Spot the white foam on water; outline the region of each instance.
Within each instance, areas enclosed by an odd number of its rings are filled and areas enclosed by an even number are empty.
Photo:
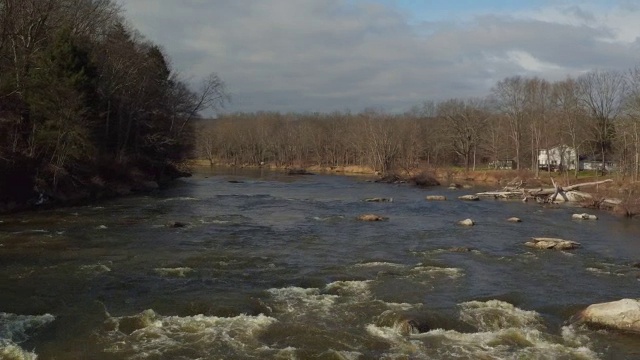
[[[587,267],[586,270],[597,275],[606,275],[617,276],[621,277],[626,275],[625,274],[617,273],[604,269],[597,268],[593,267]]]
[[[109,329],[104,335],[105,351],[116,354],[122,358],[137,359],[153,358],[168,356],[179,358],[182,353],[189,358],[195,357],[204,359],[209,358],[255,358],[256,352],[263,351],[268,348],[258,340],[258,336],[278,320],[261,314],[257,316],[241,315],[234,317],[220,317],[199,315],[183,317],[175,316],[162,316],[151,310],[146,310],[134,316],[124,317],[114,317],[107,320],[106,325]]]
[[[37,358],[37,354],[22,349],[18,344],[26,341],[30,338],[30,334],[42,327],[54,321],[55,317],[53,315],[47,314],[37,316],[25,315],[19,315],[8,313],[0,313],[0,359],[21,360],[33,360]]]
[[[81,272],[89,274],[94,274],[96,275],[112,271],[111,268],[103,264],[93,264],[89,265],[81,265],[79,268]]]
[[[401,335],[397,329],[388,327],[378,327],[374,325],[367,325],[367,331],[372,335],[384,339],[390,344],[390,350],[384,358],[400,358],[408,356],[424,359],[552,359],[558,358],[587,360],[598,359],[598,355],[586,346],[575,346],[565,343],[560,339],[535,329],[527,328],[512,328],[489,332],[463,333],[452,330],[437,329],[421,334]]]
[[[410,273],[418,275],[427,275],[435,277],[440,276],[451,278],[458,278],[464,276],[464,271],[459,268],[449,268],[433,266],[416,266],[410,270]]]
[[[184,277],[188,274],[193,272],[195,271],[191,268],[187,267],[178,267],[174,268],[155,268],[154,271],[158,274],[162,276],[171,277]]]
[[[359,263],[352,266],[356,267],[375,268],[381,267],[384,268],[393,268],[398,269],[405,268],[406,266],[402,264],[395,263],[389,262],[383,262],[377,261],[379,262],[371,262]]]
[[[49,233],[49,231],[41,229],[30,229],[32,230],[27,230],[12,232],[13,235],[28,234],[40,234]]]
[[[588,335],[582,332],[577,328],[573,325],[569,325],[567,326],[563,326],[561,330],[561,335],[565,343],[569,344],[575,347],[588,347],[591,340]]]
[[[344,216],[340,215],[335,215],[331,216],[327,216],[323,217],[315,216],[314,215],[313,220],[324,222],[339,220],[345,219],[344,218]]]
[[[372,336],[383,339],[390,344],[390,352],[384,358],[393,358],[392,354],[399,356],[400,355],[415,355],[421,351],[422,345],[419,341],[413,341],[408,337],[404,335],[395,327],[378,326],[373,324],[368,324],[366,327],[366,331]]]
[[[548,333],[539,314],[534,311],[523,310],[505,302],[493,300],[485,302],[474,301],[461,304],[460,319],[478,328],[478,332],[464,333],[453,330],[437,329],[418,334],[408,334],[396,326],[390,327],[371,325],[366,327],[368,333],[389,343],[390,349],[383,358],[400,358],[404,357],[432,359],[451,359],[455,358],[470,359],[581,359],[585,360],[598,359],[598,354],[589,348],[589,337],[578,334],[573,327],[563,327],[561,337]]]
[[[356,297],[363,300],[371,297],[370,286],[371,280],[367,280],[365,281],[339,281],[333,282],[329,284],[325,287],[324,291],[330,294],[334,294],[342,296]]]
[[[598,359],[597,354],[583,346],[575,347],[570,344],[564,343],[562,339],[536,329],[526,328],[511,328],[494,331],[471,333],[462,333],[451,330],[435,330],[422,334],[412,336],[412,338],[424,341],[424,352],[428,355],[437,355],[441,358],[460,358],[519,359],[554,359],[558,358],[571,359]]]
[[[481,331],[491,331],[514,327],[519,328],[524,327],[539,328],[543,326],[542,319],[538,312],[523,310],[518,308],[509,303],[498,300],[491,300],[484,302],[476,301],[466,302],[459,305],[461,309],[460,314],[460,319],[465,322],[477,328]]]
[[[329,315],[331,309],[334,305],[339,297],[338,295],[325,294],[321,294],[320,289],[314,288],[286,287],[288,288],[271,289],[267,290],[273,300],[272,305],[274,311],[284,313],[302,315]]]
[[[432,266],[417,266],[410,269],[408,273],[405,278],[415,281],[421,284],[427,285],[431,283],[435,280],[443,279],[447,279],[452,280],[460,278],[464,276],[464,270],[457,268],[448,268]]]
[[[55,317],[50,314],[38,315],[34,316],[28,315],[19,315],[8,313],[0,313],[0,341],[2,339],[11,341],[15,343],[20,343],[29,339],[28,333],[36,330],[54,321]]]
[[[199,199],[191,197],[177,197],[173,198],[168,198],[163,200],[163,202],[180,201],[198,201]]]
[[[37,356],[35,353],[27,351],[23,349],[17,345],[8,341],[0,340],[0,359],[7,360],[36,360]]]
[[[205,220],[201,220],[200,219],[201,223],[208,224],[214,224],[221,225],[230,224],[231,222],[232,221],[226,220],[213,220],[209,222],[203,221]]]
[[[338,359],[339,360],[356,360],[360,359],[363,355],[362,353],[355,351],[339,351],[331,349],[319,355],[318,358]]]

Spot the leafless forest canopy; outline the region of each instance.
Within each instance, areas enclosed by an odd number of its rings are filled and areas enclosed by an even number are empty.
[[[380,111],[317,113],[237,113],[221,115],[215,119],[201,120],[199,114],[206,109],[216,110],[228,100],[224,82],[214,72],[194,89],[177,75],[162,47],[149,41],[128,24],[116,1],[110,0],[0,0],[0,175],[0,203],[39,192],[65,187],[70,189],[99,187],[118,177],[138,176],[157,181],[168,169],[190,156],[233,165],[274,164],[278,166],[367,166],[382,172],[409,170],[426,166],[457,165],[465,168],[488,167],[500,160],[513,160],[519,169],[537,169],[537,155],[540,150],[561,144],[577,149],[578,154],[603,163],[614,162],[619,173],[637,180],[640,166],[640,67],[623,70],[594,70],[579,77],[552,82],[539,78],[515,76],[498,81],[485,98],[453,99],[439,102],[427,101],[402,114],[391,114]]]
[[[201,121],[198,125],[197,157],[235,165],[252,165],[271,163],[281,166],[318,165],[332,167],[353,165],[368,166],[382,172],[409,170],[417,167],[457,165],[468,169],[495,165],[497,160],[514,160],[516,168],[537,170],[538,151],[562,144],[577,149],[578,155],[600,162],[614,162],[621,174],[637,178],[640,158],[640,67],[631,70],[611,71],[594,70],[577,78],[568,77],[562,81],[552,82],[536,77],[508,77],[496,83],[485,98],[451,99],[439,102],[427,101],[403,114],[390,114],[374,109],[355,114],[347,112],[321,113],[238,113],[220,116],[214,120]]]

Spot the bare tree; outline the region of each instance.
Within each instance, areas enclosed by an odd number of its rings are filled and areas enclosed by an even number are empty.
[[[527,121],[531,130],[531,147],[532,169],[535,171],[536,177],[539,177],[539,165],[537,159],[540,152],[543,140],[546,140],[545,148],[549,148],[549,138],[553,136],[556,131],[552,128],[548,127],[548,122],[551,109],[551,85],[545,80],[537,78],[526,79],[525,90],[526,88],[526,105],[525,105]],[[559,164],[563,167],[569,164]]]
[[[615,129],[614,122],[622,110],[622,103],[625,97],[626,86],[624,77],[622,73],[615,71],[592,71],[578,78],[578,84],[580,91],[581,104],[588,110],[593,120],[594,140],[600,151],[602,159],[602,169],[605,170],[607,154],[611,152],[612,148],[612,141],[615,136]]]
[[[586,139],[584,120],[586,117],[584,110],[580,105],[580,97],[578,83],[573,78],[567,78],[566,80],[554,83],[553,88],[554,115],[559,121],[560,127],[562,134],[568,138],[573,149],[575,149],[575,159],[573,159],[575,166],[574,171],[574,175],[577,179],[580,168],[580,156],[581,150]]]
[[[483,100],[477,99],[471,99],[463,100],[453,99],[438,104],[438,115],[445,120],[448,134],[453,149],[458,156],[462,158],[465,168],[468,172],[473,162],[475,168],[475,157],[481,132],[486,125],[486,121],[488,117],[488,112]]]
[[[633,138],[634,161],[633,176],[634,181],[638,181],[640,173],[640,66],[637,66],[629,71],[628,76],[629,91],[625,103],[625,108],[628,119],[628,125],[627,129],[630,130]]]
[[[517,162],[516,167],[520,170],[522,161],[521,152],[522,138],[525,119],[526,103],[526,80],[519,76],[507,78],[497,83],[492,90],[497,102],[498,109],[505,115],[508,121],[510,130],[510,136],[513,142]]]

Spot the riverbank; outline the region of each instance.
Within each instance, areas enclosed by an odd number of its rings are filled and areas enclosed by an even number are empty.
[[[75,205],[134,194],[156,191],[177,178],[191,176],[190,173],[173,164],[157,163],[139,161],[131,162],[104,162],[100,164],[92,164],[78,165],[69,169],[47,169],[39,173],[35,167],[27,166],[4,167],[3,175],[0,181],[0,214]]]
[[[592,196],[592,200],[581,203],[582,207],[609,211],[621,216],[633,217],[640,214],[640,184],[611,175],[605,176],[587,172],[581,172],[577,178],[572,174],[541,171],[536,178],[535,172],[528,170],[503,170],[489,169],[469,170],[453,167],[434,167],[415,169],[388,174],[382,174],[371,167],[363,166],[346,166],[330,167],[314,165],[310,166],[281,166],[269,163],[261,165],[243,165],[239,166],[216,162],[213,166],[237,168],[260,168],[285,172],[293,170],[299,173],[301,169],[310,173],[344,175],[349,176],[369,176],[378,178],[381,182],[401,182],[414,183],[416,178],[431,178],[445,186],[453,185],[471,187],[476,186],[493,187],[497,190],[507,186],[518,186],[522,188],[545,188],[554,187],[554,182],[561,187],[587,182],[611,179],[611,182],[582,190]],[[191,160],[187,164],[193,168],[211,168],[211,163],[207,160]],[[608,206],[603,199],[616,199],[620,201],[619,206]]]

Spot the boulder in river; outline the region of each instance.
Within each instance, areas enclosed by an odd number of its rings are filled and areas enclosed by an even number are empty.
[[[446,197],[442,195],[429,195],[425,197],[426,200],[431,201],[445,201],[446,199]]]
[[[475,222],[471,219],[464,219],[466,220],[459,221],[458,224],[465,226],[474,226],[475,224]]]
[[[516,217],[510,217],[512,218],[508,218],[507,221],[509,222],[518,223],[523,221],[520,218]]]
[[[373,214],[364,214],[357,217],[357,220],[364,221],[372,222],[379,221],[383,221],[388,219],[379,215]]]
[[[579,313],[578,318],[585,323],[620,330],[636,332],[640,332],[640,300],[627,298],[616,301],[596,304],[591,305]]]
[[[597,216],[592,214],[583,213],[581,214],[574,214],[572,215],[572,219],[577,220],[597,220],[598,218]]]
[[[556,238],[534,237],[529,241],[525,243],[526,246],[539,249],[569,250],[574,249],[580,247],[580,243],[568,240],[560,239]]]
[[[464,195],[459,197],[458,198],[458,199],[466,201],[477,201],[481,199],[476,195]]]

